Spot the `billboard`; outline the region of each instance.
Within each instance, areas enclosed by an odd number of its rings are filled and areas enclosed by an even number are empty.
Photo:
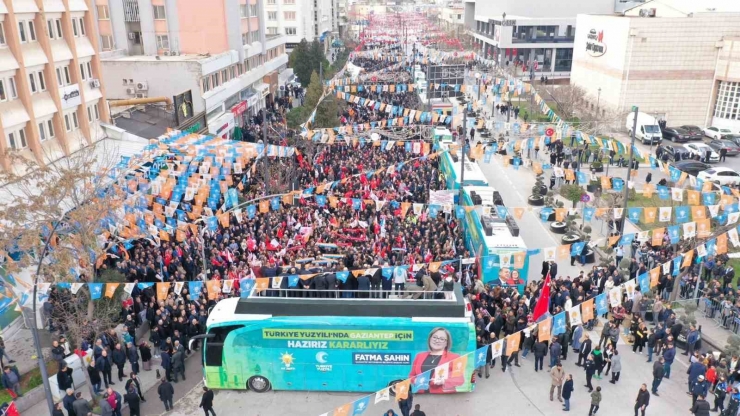
[[[175,109],[176,121],[176,125],[180,125],[194,116],[193,111],[192,93],[190,89],[186,91],[173,97],[173,102]]]
[[[438,88],[428,88],[427,94],[429,98],[438,98],[457,97],[463,95],[459,87],[465,83],[465,64],[455,64],[453,65],[430,65],[428,69],[427,80],[429,84],[438,84],[442,86]]]

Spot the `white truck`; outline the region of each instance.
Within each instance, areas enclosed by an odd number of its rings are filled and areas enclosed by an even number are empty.
[[[657,119],[645,113],[639,112],[637,114],[637,122],[635,132],[636,139],[641,141],[644,144],[659,144],[662,139],[662,134]],[[630,112],[627,117],[626,122],[626,126],[631,137],[633,132],[635,112]]]

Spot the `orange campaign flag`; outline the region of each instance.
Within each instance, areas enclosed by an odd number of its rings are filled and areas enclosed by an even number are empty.
[[[544,342],[549,341],[550,339],[552,322],[552,318],[548,318],[538,323],[538,340]]]
[[[688,205],[700,205],[700,193],[699,191],[691,190],[687,190],[687,199]]]
[[[718,235],[716,239],[716,250],[717,254],[723,254],[727,253],[727,242],[728,238],[726,233],[725,233]]]
[[[711,234],[711,226],[710,219],[707,218],[696,221],[697,231],[697,238],[708,238]]]
[[[465,374],[465,371],[467,363],[468,356],[464,355],[459,357],[452,361],[452,367],[451,378],[463,378]]]
[[[169,292],[170,286],[171,284],[168,282],[158,282],[156,285],[157,296],[157,300],[164,300],[166,299]]]
[[[693,258],[693,250],[689,250],[683,254],[684,256],[681,268],[685,267],[689,267]]]
[[[602,175],[601,180],[602,188],[606,190],[607,189],[611,189],[611,182],[609,177],[603,176]]]
[[[332,416],[349,416],[353,406],[353,402],[352,402],[345,404],[335,409]]]
[[[652,288],[658,285],[659,284],[660,274],[660,266],[659,266],[650,270],[650,288]]]
[[[587,322],[594,319],[594,300],[595,299],[591,298],[581,304],[581,313],[583,322]]]
[[[106,285],[105,296],[109,298],[113,298],[116,290],[119,285],[119,283],[106,283]]]
[[[268,200],[263,200],[259,202],[259,212],[261,213],[265,213],[269,212],[270,205]]]
[[[514,207],[513,210],[514,217],[517,219],[521,219],[524,213],[525,209],[521,207]]]
[[[719,205],[723,207],[723,208],[726,207],[726,206],[734,203],[734,199],[732,196],[728,195],[722,195],[720,201]]]
[[[287,193],[282,196],[282,200],[283,204],[288,205],[292,205],[293,201],[293,193]]]
[[[703,192],[711,192],[713,189],[714,184],[711,182],[707,181],[703,184],[702,191]]]
[[[404,218],[405,218],[407,213],[411,206],[411,203],[406,202],[402,202],[404,203],[401,203],[401,217]]]
[[[166,231],[162,230],[161,229],[159,235],[161,240],[166,241],[170,241],[170,237],[168,233]]]
[[[435,273],[438,272],[442,264],[442,262],[430,262],[428,268],[431,273]]]
[[[206,281],[206,285],[209,299],[216,299],[221,291],[221,280],[213,279]]]
[[[678,186],[681,186],[684,182],[686,179],[688,175],[686,172],[682,172],[680,176],[679,180],[677,183]]]
[[[408,398],[410,387],[410,379],[407,379],[395,384],[396,400],[399,401]]]
[[[663,240],[665,233],[665,228],[657,228],[659,229],[654,229],[652,232],[652,240],[651,245],[655,247],[660,246],[663,244]]]
[[[506,337],[506,350],[507,356],[511,356],[511,355],[519,350],[520,340],[521,336],[521,332],[516,332]]]
[[[556,208],[555,211],[555,217],[556,221],[561,222],[565,221],[565,217],[567,212],[567,209],[565,208]]]
[[[268,288],[269,284],[269,278],[257,278],[255,284],[255,288],[257,292],[258,293]]]
[[[567,245],[562,245],[557,248],[557,258],[563,260],[570,258],[570,244],[565,244]]]
[[[620,237],[619,235],[617,235],[609,237],[609,246],[613,246],[619,241]]]
[[[220,215],[219,215],[218,219],[223,228],[228,228],[229,226],[229,218],[230,214],[228,213],[224,213]]]
[[[648,198],[651,198],[656,189],[655,185],[653,184],[645,184],[643,188],[643,195]]]
[[[526,256],[526,252],[517,252],[519,253],[514,253],[514,268],[519,269],[523,268],[524,266]]]
[[[644,222],[647,223],[654,223],[656,219],[658,207],[645,207],[643,210]]]
[[[692,219],[695,221],[706,219],[706,208],[703,206],[699,205],[697,206],[692,206],[691,209],[692,215]]]

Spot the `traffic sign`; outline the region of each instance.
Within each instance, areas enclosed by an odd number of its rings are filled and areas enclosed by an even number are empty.
[[[590,201],[590,196],[587,194],[583,194],[580,199],[582,203],[583,202],[586,203]]]

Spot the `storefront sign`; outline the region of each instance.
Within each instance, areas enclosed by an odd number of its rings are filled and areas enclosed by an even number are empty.
[[[598,31],[595,29],[591,29],[587,37],[586,51],[593,57],[599,57],[604,55],[608,47],[603,43],[604,31]]]
[[[60,93],[62,108],[67,109],[75,107],[81,104],[81,98],[80,93],[79,84],[72,84],[60,88]]]
[[[244,113],[247,109],[247,101],[241,101],[241,102],[237,104],[231,108],[231,112],[236,116],[238,116]]]
[[[209,133],[217,136],[222,137],[231,131],[235,126],[235,120],[233,112],[227,112],[209,122],[208,129]]]

